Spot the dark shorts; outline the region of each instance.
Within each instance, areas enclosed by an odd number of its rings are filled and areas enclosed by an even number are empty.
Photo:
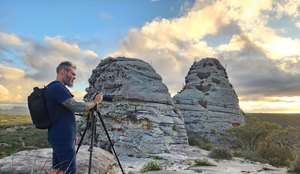
[[[69,174],[75,174],[76,172],[76,161],[75,144],[73,143],[58,144],[49,142],[53,150],[52,157],[52,166],[54,169],[58,169],[58,168],[64,171],[64,173]]]

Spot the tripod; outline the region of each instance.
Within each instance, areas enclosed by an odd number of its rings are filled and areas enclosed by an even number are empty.
[[[89,163],[88,174],[92,173],[91,172],[92,158],[93,149],[94,137],[96,133],[96,123],[97,119],[96,116],[98,115],[104,130],[106,134],[113,151],[114,154],[116,158],[122,173],[123,174],[125,174],[121,164],[114,148],[114,146],[111,140],[105,125],[103,120],[99,111],[97,111],[97,105],[91,110],[90,111],[87,120],[87,124],[83,134],[77,148],[76,153],[77,154],[82,143],[84,137],[86,133],[87,129],[91,128],[92,130],[91,138],[90,142],[89,153],[90,151]]]

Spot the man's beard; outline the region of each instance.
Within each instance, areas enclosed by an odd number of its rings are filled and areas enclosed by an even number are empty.
[[[71,79],[71,75],[70,77],[67,73],[63,80],[64,84],[70,87],[73,87],[73,81]]]

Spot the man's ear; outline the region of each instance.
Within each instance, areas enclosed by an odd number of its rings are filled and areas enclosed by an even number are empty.
[[[67,70],[66,69],[62,69],[62,73],[64,76],[67,72]]]

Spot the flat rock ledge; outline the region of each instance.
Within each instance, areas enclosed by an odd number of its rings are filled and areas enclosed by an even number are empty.
[[[24,151],[19,152],[7,157],[0,159],[0,173],[3,174],[48,174],[50,170],[51,166],[52,155],[52,151],[51,147],[46,149],[40,149],[36,150]],[[118,165],[113,155],[106,151],[98,147],[94,147],[93,150],[92,164],[91,173],[104,174],[116,174],[115,167]],[[80,174],[88,173],[89,161],[90,152],[88,150],[90,146],[82,145],[77,155],[77,173]]]
[[[141,170],[145,164],[152,160],[157,159],[156,161],[162,164],[163,170],[157,171],[149,171],[142,174],[197,174],[201,173],[206,174],[241,174],[245,173],[250,174],[286,174],[288,173],[286,168],[277,168],[268,164],[264,164],[257,162],[253,162],[240,158],[235,157],[231,160],[218,160],[208,157],[209,151],[203,150],[196,147],[180,144],[182,145],[172,145],[170,153],[156,154],[153,155],[152,158],[139,158],[122,156],[120,159],[124,170],[126,174],[141,174]],[[200,166],[202,167],[195,166],[194,159],[206,159],[210,162],[216,166]],[[116,167],[117,173],[121,173],[119,167]]]

